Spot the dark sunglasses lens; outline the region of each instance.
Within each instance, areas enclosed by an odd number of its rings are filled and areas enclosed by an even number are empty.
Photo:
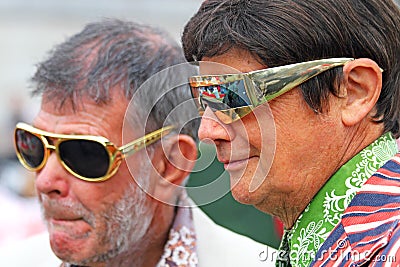
[[[204,108],[208,106],[214,110],[224,110],[246,106],[251,105],[245,89],[244,82],[243,80],[239,80],[232,82],[219,85],[215,85],[199,87],[197,89],[201,104]]]
[[[21,157],[25,164],[32,168],[36,168],[40,166],[44,158],[44,146],[42,140],[38,137],[34,135],[27,131],[21,129],[17,129],[15,133],[15,141],[17,152]]]
[[[110,159],[105,147],[101,144],[97,142],[88,140],[68,140],[59,144],[59,151],[60,157],[67,166],[74,172],[86,178],[99,178],[103,176],[107,173],[110,161]]]

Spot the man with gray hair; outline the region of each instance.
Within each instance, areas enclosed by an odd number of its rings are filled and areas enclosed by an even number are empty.
[[[101,22],[88,24],[83,30],[55,48],[47,60],[39,64],[33,79],[35,85],[34,94],[42,96],[41,108],[32,125],[21,123],[17,124],[15,132],[16,153],[22,164],[28,169],[36,172],[35,185],[48,229],[51,247],[55,255],[62,260],[61,266],[241,266],[245,263],[265,265],[257,258],[265,246],[216,225],[199,210],[187,196],[182,185],[193,168],[197,157],[196,134],[198,122],[189,90],[171,81],[174,76],[172,66],[185,61],[180,46],[162,31],[148,26],[117,20],[106,20]],[[32,266],[45,266],[42,254],[47,251],[42,243],[34,243],[37,249],[24,251],[24,257],[14,258],[12,265],[19,261],[27,262]]]

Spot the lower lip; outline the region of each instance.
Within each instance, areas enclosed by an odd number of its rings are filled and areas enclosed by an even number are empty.
[[[88,232],[90,232],[90,226],[83,220],[60,220],[52,219],[49,221],[50,227],[51,228],[48,230],[59,231],[66,233],[72,237],[75,238],[83,238],[87,236]]]
[[[235,171],[244,170],[246,167],[248,163],[249,159],[246,159],[242,160],[234,161],[227,163],[225,163],[224,166],[225,170],[228,171]]]

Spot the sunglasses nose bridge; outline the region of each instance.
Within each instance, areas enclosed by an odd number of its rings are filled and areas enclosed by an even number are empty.
[[[57,150],[57,146],[49,142],[48,137],[42,136],[41,135],[41,139],[45,150],[44,160],[47,160],[47,158],[50,154],[52,152]]]
[[[53,151],[56,151],[56,146],[48,144],[46,144],[46,149]]]

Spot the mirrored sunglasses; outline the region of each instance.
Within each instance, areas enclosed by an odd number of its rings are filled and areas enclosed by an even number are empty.
[[[51,152],[55,151],[59,161],[64,168],[70,173],[76,177],[83,180],[93,182],[105,181],[115,174],[123,158],[128,157],[143,148],[157,141],[170,132],[175,127],[171,126],[164,127],[118,148],[106,138],[101,136],[57,134],[43,131],[25,123],[18,123],[15,130],[14,139],[16,153],[19,160],[24,167],[31,171],[38,171],[44,167]]]
[[[201,115],[208,106],[222,122],[228,124],[238,120],[252,112],[254,108],[283,94],[312,78],[330,69],[344,65],[348,62],[354,60],[353,58],[330,58],[299,63],[276,67],[259,70],[246,73],[215,75],[209,75],[193,76],[189,78],[190,85],[192,94],[195,99],[200,115]]]

